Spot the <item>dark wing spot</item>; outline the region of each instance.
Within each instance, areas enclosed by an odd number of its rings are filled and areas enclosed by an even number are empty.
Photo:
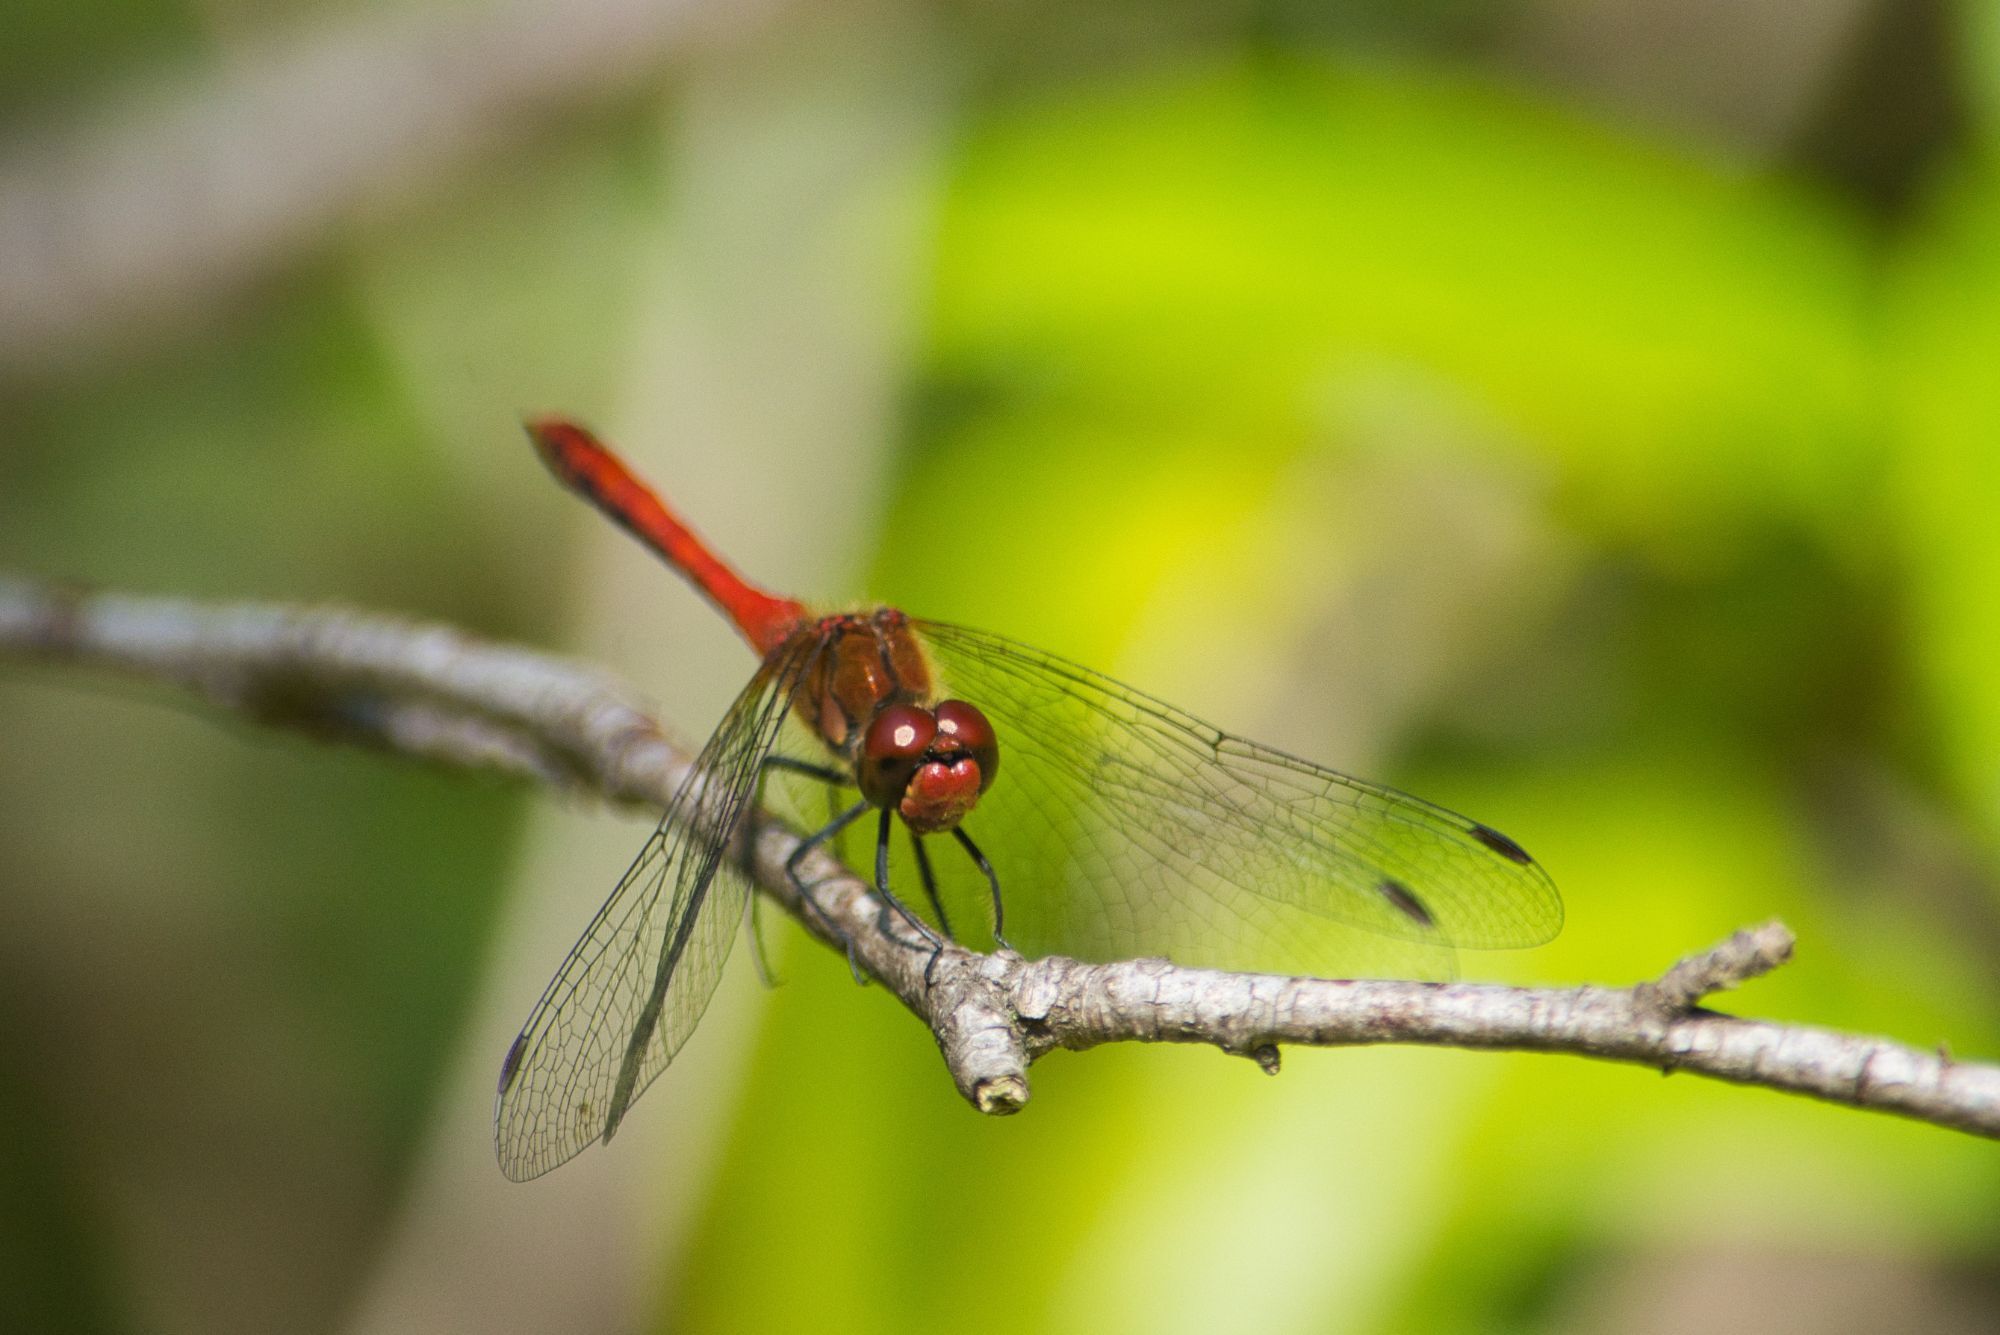
[[[1378,890],[1395,908],[1420,925],[1428,928],[1435,927],[1435,920],[1427,908],[1407,886],[1392,878],[1384,878],[1377,886]]]
[[[516,1037],[510,1046],[503,1062],[499,1080],[499,1092],[503,1094],[507,1091],[518,1072],[525,1052],[528,1035],[524,1032]]]
[[[1486,825],[1474,823],[1469,831],[1475,839],[1502,856],[1518,864],[1531,866],[1533,859],[1521,846],[1505,835]]]

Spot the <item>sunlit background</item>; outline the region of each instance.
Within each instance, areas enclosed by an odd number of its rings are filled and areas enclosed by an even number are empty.
[[[705,605],[545,478],[517,429],[524,410],[571,412],[610,435],[754,576],[821,601],[883,598],[1081,658],[1229,727],[1472,812],[1526,843],[1565,891],[1569,926],[1548,949],[1461,959],[1469,978],[1624,984],[1772,915],[1800,933],[1797,962],[1722,1005],[2000,1057],[2000,15],[1968,0],[1581,0],[1065,5],[590,0],[364,4],[7,0],[0,30],[0,566],[146,592],[347,603],[438,619],[611,664],[698,742],[754,663]],[[614,1142],[525,1187],[503,1181],[491,1156],[490,1089],[509,1037],[646,832],[647,817],[263,732],[134,684],[10,665],[0,696],[0,1326],[39,1331],[1219,1330],[1400,1332],[1987,1331],[2000,1324],[2000,1151],[1966,1136],[1752,1091],[1572,1059],[1390,1049],[1290,1052],[1279,1079],[1209,1050],[1126,1047],[1047,1059],[1021,1116],[986,1120],[959,1101],[925,1032],[788,924],[771,934],[783,985],[763,990],[741,949],[709,1018]]]

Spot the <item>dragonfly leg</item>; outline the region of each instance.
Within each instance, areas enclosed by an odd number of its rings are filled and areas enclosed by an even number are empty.
[[[921,836],[910,830],[911,842],[916,863],[929,903],[937,916],[938,924],[944,935],[956,940],[945,909],[941,901],[934,872]]]
[[[799,874],[799,864],[811,847],[831,841],[837,858],[841,857],[838,838],[860,814],[860,807],[843,810],[839,804],[839,790],[851,784],[851,776],[839,768],[783,754],[771,754],[760,761],[760,781],[770,770],[781,770],[802,775],[827,785],[828,811],[826,826],[792,854],[786,865],[788,877],[811,915],[829,933],[845,944],[850,970],[857,984],[865,986],[867,981],[854,955],[852,943],[820,908]],[[757,961],[760,978],[765,976],[768,967],[760,955]],[[753,936],[753,944],[761,951],[761,938]]]
[[[929,903],[937,915],[939,926],[946,937],[955,939],[945,910],[939,895],[934,872],[920,836],[911,829],[911,842],[914,855]],[[925,971],[925,987],[931,986],[936,965],[941,957],[942,947],[941,942],[934,949]]]
[[[924,973],[928,985],[942,951],[944,940],[929,924],[916,915],[888,888],[888,858],[894,811],[883,807],[878,830],[876,861],[876,890],[883,903],[880,924],[884,934],[888,936],[888,914],[891,909],[900,916],[932,946],[932,954]]]
[[[768,989],[775,988],[782,981],[770,966],[762,926],[760,908],[762,896],[752,892],[746,899],[747,932],[750,940],[752,964],[761,984]]]
[[[998,876],[989,861],[961,826],[952,828],[952,834],[973,860],[988,882],[990,888],[993,912],[993,935],[996,945],[1011,952],[1015,950],[1004,936],[1003,906]]]
[[[829,823],[837,820],[842,809],[839,804],[839,790],[852,784],[851,775],[835,767],[785,755],[774,754],[766,757],[760,764],[760,781],[763,774],[775,769],[799,774],[818,781],[827,785],[827,819]],[[836,845],[836,856],[840,855],[841,849]]]
[[[808,777],[826,785],[827,809],[826,819],[830,823],[838,819],[842,811],[841,790],[854,787],[852,774],[838,767],[786,755],[775,754],[765,758],[760,764],[761,772],[778,769]],[[846,830],[844,827],[830,845],[837,859],[846,863]]]
[[[851,938],[819,907],[812,890],[803,881],[800,868],[804,858],[812,851],[847,827],[871,806],[867,801],[860,801],[818,831],[803,840],[787,859],[785,866],[788,879],[799,893],[801,902],[827,933],[845,945],[851,971],[857,984],[865,985],[866,979],[858,964]]]
[[[805,775],[833,786],[847,786],[850,782],[850,776],[836,767],[816,763],[790,756],[773,754],[761,761],[763,770],[780,769]]]

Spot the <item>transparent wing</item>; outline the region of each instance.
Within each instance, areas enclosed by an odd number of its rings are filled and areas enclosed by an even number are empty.
[[[1057,951],[1095,960],[1159,954],[1184,964],[1343,976],[1450,977],[1453,947],[1516,947],[1544,943],[1561,928],[1562,903],[1547,874],[1505,835],[1438,806],[1236,737],[1099,673],[999,636],[939,623],[917,622],[944,694],[966,699],[992,719],[1002,749],[998,778],[964,826],[985,850],[1000,877],[1009,939],[1029,954]],[[955,926],[985,918],[976,870],[946,851],[932,854]]]
[[[662,821],[554,977],[506,1057],[496,1107],[496,1147],[503,1171],[514,1181],[537,1177],[571,1158],[594,1140],[609,1138],[637,1096],[664,1070],[697,1023],[712,996],[741,920],[749,885],[731,857],[731,844],[755,790],[760,766],[785,724],[793,689],[818,646],[802,635],[768,658],[709,739]]]

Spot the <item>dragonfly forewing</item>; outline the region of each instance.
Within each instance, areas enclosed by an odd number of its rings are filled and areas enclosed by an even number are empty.
[[[1100,673],[999,636],[940,623],[916,622],[946,691],[973,702],[993,720],[1005,757],[1003,773],[967,824],[1001,869],[1010,937],[1028,952],[1054,951],[1101,959],[1160,954],[1185,964],[1347,976],[1451,977],[1454,947],[1517,947],[1546,942],[1562,925],[1561,901],[1545,872],[1505,836],[1444,808],[1234,736]],[[961,868],[955,873],[954,902],[977,899]]]

